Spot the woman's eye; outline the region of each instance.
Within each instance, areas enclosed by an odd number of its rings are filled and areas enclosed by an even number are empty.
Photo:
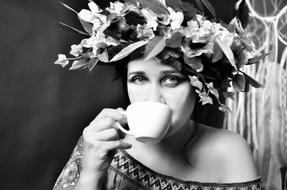
[[[132,77],[130,80],[129,78],[129,82],[136,84],[143,84],[146,80],[147,79],[143,76],[136,76]]]
[[[180,80],[181,79],[175,76],[167,76],[169,77],[165,77],[162,82],[165,86],[172,87],[173,87],[179,84]]]

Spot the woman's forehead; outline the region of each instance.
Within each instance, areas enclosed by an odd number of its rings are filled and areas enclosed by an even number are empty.
[[[128,73],[132,72],[143,71],[145,72],[150,71],[169,71],[177,71],[176,68],[170,65],[168,65],[162,62],[158,59],[157,58],[153,58],[153,59],[146,60],[142,59],[135,60],[128,63],[127,68]]]

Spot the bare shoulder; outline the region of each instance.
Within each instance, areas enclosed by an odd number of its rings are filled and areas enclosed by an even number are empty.
[[[249,146],[244,138],[238,134],[228,130],[220,129],[213,128],[205,125],[200,125],[198,134],[194,141],[190,143],[189,148],[189,153],[188,153],[190,161],[194,163],[199,167],[212,174],[213,172],[217,177],[217,182],[235,182],[250,181],[256,179],[258,176],[252,153]]]

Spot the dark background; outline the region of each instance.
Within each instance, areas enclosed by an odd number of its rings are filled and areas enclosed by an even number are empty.
[[[82,131],[103,107],[115,108],[119,106],[125,107],[127,101],[123,94],[120,81],[113,81],[114,68],[110,66],[98,66],[89,74],[87,70],[79,71],[68,71],[53,63],[57,58],[58,53],[68,54],[70,50],[70,45],[79,43],[82,36],[63,30],[54,23],[58,21],[80,28],[76,15],[63,7],[57,0],[1,0],[0,5],[0,107],[0,190],[7,190],[47,190],[52,189],[54,183],[70,154]],[[220,17],[227,21],[232,17],[234,0],[214,0],[215,9]],[[222,123],[222,114],[213,109],[207,111],[201,108],[203,115],[199,120],[204,123],[220,127]],[[78,11],[87,6],[88,0],[65,0],[64,2]],[[98,4],[109,3],[104,0]]]

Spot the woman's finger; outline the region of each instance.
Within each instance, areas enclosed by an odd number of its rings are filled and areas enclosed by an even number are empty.
[[[92,131],[96,132],[108,129],[109,128],[115,127],[114,126],[114,125],[116,121],[113,117],[106,117],[101,119],[95,120],[92,122],[90,124],[87,128]]]
[[[132,147],[132,145],[131,144],[126,142],[122,140],[118,140],[114,141],[109,141],[105,142],[105,147],[107,151],[115,149],[128,149]]]
[[[126,117],[125,116],[119,108],[119,110],[107,108],[106,108],[102,110],[92,122],[93,124],[93,122],[106,117],[110,117],[117,121],[121,123],[123,120],[124,122]]]
[[[111,129],[107,129],[99,132],[95,134],[93,138],[98,141],[111,141],[118,140],[120,139],[118,131],[116,128],[109,128]]]

